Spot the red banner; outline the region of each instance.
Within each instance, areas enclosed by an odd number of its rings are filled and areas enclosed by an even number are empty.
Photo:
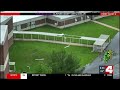
[[[100,15],[103,16],[109,16],[107,15],[116,16],[120,16],[120,12],[101,12]]]
[[[10,74],[10,73],[6,75],[7,79],[21,79],[21,74]]]
[[[20,13],[18,12],[13,13],[15,12],[0,12],[0,15],[9,15],[7,16],[12,15],[20,15]]]

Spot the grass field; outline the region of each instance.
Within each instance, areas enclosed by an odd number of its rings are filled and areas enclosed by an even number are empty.
[[[10,60],[16,62],[16,72],[26,72],[35,73],[39,73],[41,72],[37,72],[37,71],[40,66],[38,66],[42,63],[47,64],[49,63],[49,56],[53,50],[58,51],[63,50],[66,45],[55,44],[40,42],[29,42],[19,41],[15,41],[13,45],[10,49]],[[82,67],[87,64],[92,62],[98,55],[98,53],[92,52],[91,53],[92,49],[92,48],[81,47],[77,46],[71,46],[65,49],[67,53],[72,53],[76,58],[80,60],[80,63],[81,67]],[[42,61],[37,61],[34,59],[40,59],[43,58],[45,59]],[[29,66],[32,68],[30,70],[26,67]],[[50,73],[46,71],[45,71],[42,73]],[[50,68],[49,66],[46,68]]]
[[[63,29],[59,29],[51,26],[46,25],[46,26],[39,27],[34,29],[29,30],[32,31],[43,32],[58,33],[62,34],[62,33],[70,35],[87,36],[86,37],[88,36],[89,37],[97,37],[97,38],[102,34],[106,34],[110,35],[111,38],[113,38],[113,37],[116,33],[117,31],[114,30],[106,27],[104,26],[102,26],[98,24],[94,23],[90,21],[91,22],[82,23],[84,24],[77,25]]]
[[[50,60],[49,59],[50,53],[54,50],[58,51],[64,49],[64,47],[67,45],[54,44],[50,43],[38,42],[29,42],[19,41],[15,41],[13,45],[10,49],[10,60],[16,62],[16,72],[22,72],[39,73],[51,73],[50,70],[51,68],[48,64]],[[32,31],[43,32],[58,33],[63,34],[61,33],[72,35],[84,36],[93,37],[98,37],[102,34],[106,34],[110,35],[110,39],[111,37],[112,39],[117,32],[117,31],[114,30],[100,25],[92,22],[87,22],[82,24],[70,27],[64,29],[60,29],[46,25],[47,26],[44,26],[29,30]],[[98,53],[92,52],[92,48],[81,47],[75,46],[71,46],[67,48],[66,47],[66,52],[71,53],[80,60],[81,67],[85,66],[87,64],[92,62],[98,55]],[[37,61],[34,59],[41,59],[39,58],[44,58],[44,60],[42,61]],[[39,70],[38,70],[42,65],[43,72],[39,72]],[[30,70],[29,70],[27,66],[29,66],[31,67]],[[116,22],[112,20],[114,22],[110,22],[112,23]],[[28,36],[25,37],[29,38]],[[47,67],[47,71],[46,69]]]
[[[101,34],[105,34],[110,35],[110,39],[111,38],[115,37],[113,36],[118,32],[114,30],[106,27],[104,26],[102,26],[98,24],[91,22],[88,22],[78,25],[70,27],[64,29],[60,29],[50,26],[48,26],[48,25],[32,29],[30,31],[44,32],[57,33],[61,34],[63,33],[69,35],[85,36],[88,37],[86,36],[90,37],[94,37],[98,38]],[[31,38],[30,36],[32,35],[24,35],[25,38]],[[33,38],[36,39],[39,37],[37,35],[33,35]],[[82,40],[82,43],[85,44],[86,44],[87,41],[86,40]],[[55,38],[48,36],[47,37],[51,40],[52,40]],[[22,38],[22,35],[16,35],[16,37]],[[89,41],[89,44],[93,44],[95,42],[93,41]],[[42,36],[39,38],[44,39],[45,39],[45,36]],[[61,38],[58,39],[57,37],[57,41],[61,41]],[[67,40],[68,42],[71,40],[67,38],[66,42]],[[76,41],[74,40],[75,43],[79,41],[77,39]]]
[[[120,28],[120,21],[119,16],[110,16],[106,17],[96,20],[99,21],[112,26],[118,28]]]

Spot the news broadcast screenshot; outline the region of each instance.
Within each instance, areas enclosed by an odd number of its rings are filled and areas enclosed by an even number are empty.
[[[76,79],[120,79],[120,73],[119,68],[120,70],[119,51],[120,51],[119,44],[120,38],[119,40],[120,28],[120,11],[1,11],[0,14],[0,79],[39,79],[37,80],[46,79],[71,79],[69,78]]]

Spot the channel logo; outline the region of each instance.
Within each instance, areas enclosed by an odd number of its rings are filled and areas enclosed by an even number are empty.
[[[99,66],[99,74],[113,74],[114,70],[114,67],[111,65],[107,66]]]

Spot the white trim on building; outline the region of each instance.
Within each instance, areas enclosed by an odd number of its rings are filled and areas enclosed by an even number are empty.
[[[9,54],[8,52],[4,65],[0,65],[0,71],[5,71],[7,65],[9,61]]]
[[[3,45],[7,37],[8,32],[7,28],[8,30],[8,25],[0,25],[0,44]]]
[[[13,38],[13,29],[8,35],[8,41],[12,36]]]

